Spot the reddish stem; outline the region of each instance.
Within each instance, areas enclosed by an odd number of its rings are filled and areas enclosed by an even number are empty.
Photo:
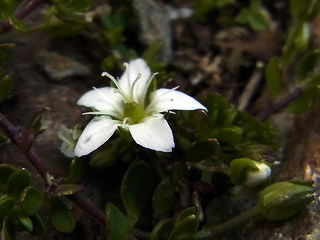
[[[15,17],[19,19],[22,19],[27,16],[34,10],[38,7],[43,0],[33,0],[29,2],[20,10],[20,11],[15,14]],[[5,21],[0,24],[0,33],[3,33],[8,31],[11,29],[11,25],[9,21]]]
[[[304,89],[300,88],[298,88],[296,89],[285,97],[277,102],[269,104],[268,107],[259,113],[256,118],[260,121],[263,121],[267,119],[270,115],[279,111],[283,108],[287,106],[294,100],[300,96],[304,91]]]
[[[104,217],[104,213],[89,202],[76,194],[66,196],[74,203],[98,221],[104,224],[105,220]],[[39,156],[36,152],[32,146],[28,151],[24,152],[25,155],[30,162],[37,170],[41,175],[46,182],[48,176],[57,176],[50,173],[49,169],[41,160]],[[22,134],[20,133],[2,113],[0,113],[0,126],[8,135],[14,144],[20,148],[20,150],[23,145],[21,138]]]

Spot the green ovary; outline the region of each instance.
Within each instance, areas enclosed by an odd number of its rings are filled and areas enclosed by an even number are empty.
[[[130,102],[132,103],[126,103],[124,110],[124,117],[128,119],[128,123],[131,124],[135,124],[139,122],[139,121],[145,117],[145,112],[143,107],[138,104],[134,102]]]

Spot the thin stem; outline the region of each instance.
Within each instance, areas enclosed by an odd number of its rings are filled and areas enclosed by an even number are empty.
[[[15,14],[15,17],[19,19],[22,19],[27,16],[34,10],[38,7],[43,0],[32,0],[26,4],[19,12]],[[11,29],[11,25],[9,21],[5,21],[0,24],[0,33],[3,33],[8,31]]]
[[[258,206],[255,206],[233,218],[227,221],[217,225],[215,224],[211,224],[207,226],[204,227],[204,229],[198,232],[196,238],[198,240],[202,240],[207,239],[217,234],[228,230],[246,221],[254,216],[258,215]]]
[[[71,194],[73,195],[67,195],[68,199],[70,200],[83,210],[88,213],[98,221],[103,224],[105,223],[105,218],[104,214],[101,210],[97,208],[86,200],[83,199],[83,198],[76,194]]]
[[[265,109],[258,114],[257,117],[258,120],[263,121],[267,119],[270,115],[277,112],[283,108],[287,106],[294,100],[298,98],[304,91],[304,89],[302,88],[296,88],[295,90],[282,99],[277,102],[273,103],[272,103]]]
[[[83,210],[93,217],[101,223],[105,223],[104,213],[99,209],[83,198],[76,194],[72,194],[67,196],[68,198]],[[41,175],[47,183],[48,176],[58,176],[51,173],[48,167],[43,163],[32,146],[27,152],[23,152],[29,161],[37,170]],[[22,143],[20,137],[21,133],[17,131],[11,122],[0,112],[0,126],[8,135],[11,139],[14,144],[20,148]],[[55,177],[58,178],[60,177]]]

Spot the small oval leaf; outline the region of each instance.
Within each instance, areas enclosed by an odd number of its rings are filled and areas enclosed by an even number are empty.
[[[216,152],[219,147],[219,142],[216,140],[218,139],[210,138],[208,139],[204,139],[196,141],[195,142],[191,144],[190,148],[187,150],[186,155],[187,160],[193,162],[197,162],[209,157]]]
[[[153,229],[150,235],[150,240],[154,240],[167,239],[168,235],[172,230],[174,226],[174,220],[172,219],[167,219],[169,220],[164,220],[159,222]]]
[[[33,231],[33,224],[31,219],[26,215],[21,212],[20,211],[17,215],[17,217],[19,221],[23,227],[26,231],[31,232]]]
[[[18,169],[14,167],[7,164],[0,164],[0,182],[4,184],[6,184],[7,183],[9,178],[14,172],[18,171]]]
[[[50,219],[52,223],[57,230],[61,232],[68,233],[72,231],[75,227],[75,220],[70,210],[66,205],[66,204],[59,199],[55,198],[51,200],[51,206]]]
[[[281,76],[282,74],[279,65],[278,59],[274,57],[270,58],[265,69],[265,76],[268,88],[269,91],[272,96],[275,96],[279,94],[281,90]]]
[[[129,221],[133,224],[138,220],[140,213],[147,202],[150,198],[152,194],[153,178],[152,170],[150,166],[146,162],[140,161],[135,163],[129,168],[125,174],[121,184],[121,195],[122,201],[127,211]]]
[[[23,169],[13,173],[9,178],[8,181],[8,193],[11,195],[16,197],[20,195],[23,190],[28,186],[30,185],[31,180],[31,176],[27,170]]]
[[[156,189],[153,196],[153,208],[156,214],[160,215],[168,212],[174,208],[174,204],[177,199],[179,195],[178,195],[174,185],[170,181],[169,177],[168,177],[163,180],[160,183]]]
[[[29,216],[36,214],[40,209],[43,205],[45,201],[45,194],[38,189],[32,186],[28,186],[23,192],[21,196],[21,198],[22,208],[25,214]]]
[[[3,219],[11,210],[15,204],[15,200],[14,199],[10,197],[5,197],[7,198],[3,198],[0,202],[0,221],[3,220]]]
[[[107,203],[106,208],[106,235],[107,239],[128,240],[128,238],[131,228],[131,226],[127,218],[111,203]]]

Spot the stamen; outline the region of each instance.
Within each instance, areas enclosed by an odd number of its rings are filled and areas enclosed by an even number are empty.
[[[126,102],[128,99],[126,95],[119,85],[117,80],[110,74],[107,72],[103,72],[101,75],[104,77],[105,76],[109,78],[115,85],[117,87],[117,91],[114,91],[120,94],[125,100]]]
[[[134,87],[138,81],[142,76],[141,72],[140,74],[139,72],[136,78],[132,84],[131,88],[130,89],[130,98],[133,100]]]
[[[158,73],[153,73],[149,78],[146,83],[145,86],[144,90],[139,97],[142,99],[139,99],[139,102],[143,102],[142,103],[144,107],[144,103],[145,99],[149,86],[151,83],[153,79]]]
[[[122,119],[123,117],[122,115],[116,112],[106,112],[95,111],[91,112],[86,112],[81,114],[84,115],[104,115],[109,116],[116,119]]]

